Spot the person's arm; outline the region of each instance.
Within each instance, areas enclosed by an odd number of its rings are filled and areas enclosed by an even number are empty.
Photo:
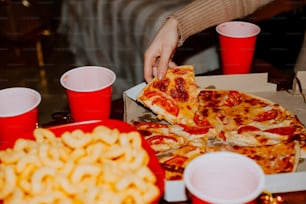
[[[176,49],[178,45],[178,31],[177,20],[174,18],[169,18],[161,28],[155,36],[149,47],[145,52],[144,59],[144,77],[147,82],[149,82],[154,78],[152,77],[157,75],[160,80],[165,74],[169,66],[174,65],[174,62],[172,62],[172,58]]]
[[[189,37],[210,27],[218,24],[223,22],[239,18],[244,17],[255,12],[259,8],[275,0],[204,0],[195,0],[182,9],[170,15],[177,19],[178,23],[178,29],[181,39],[181,44]]]
[[[183,43],[188,37],[217,24],[226,21],[246,16],[250,14],[260,7],[274,0],[200,0],[196,0],[169,16],[167,20],[157,33],[150,45],[145,52],[144,57],[144,77],[147,82],[151,81],[153,77],[153,70],[156,69],[157,78],[161,79],[166,72],[177,47],[183,44]]]

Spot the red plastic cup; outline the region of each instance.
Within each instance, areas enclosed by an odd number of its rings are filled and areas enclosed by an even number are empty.
[[[84,66],[82,67],[75,68],[66,72],[61,76],[60,81],[61,85],[65,88],[67,98],[72,117],[72,119],[76,122],[91,120],[99,120],[108,119],[110,115],[112,95],[112,85],[117,77],[114,72],[108,68],[96,66]]]
[[[216,28],[216,30],[219,35],[220,49],[222,69],[224,74],[243,74],[250,73],[256,42],[257,36],[260,32],[260,28],[256,25],[248,22],[236,21],[232,21],[219,24]]]
[[[210,203],[227,204],[255,203],[257,198],[263,190],[265,181],[265,175],[261,167],[253,160],[241,154],[228,152],[215,152],[213,153],[207,153],[192,160],[187,166],[184,172],[184,183],[191,195],[192,203],[195,204],[206,204]]]
[[[34,90],[29,88],[17,87],[13,87],[0,90],[0,149],[2,150],[13,146],[16,140],[21,137],[27,139],[31,138],[25,138],[26,135],[33,135],[31,134],[25,134],[33,131],[38,125],[38,107],[41,101],[41,96],[38,92]]]

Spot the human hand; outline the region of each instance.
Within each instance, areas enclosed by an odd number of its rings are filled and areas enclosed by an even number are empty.
[[[160,29],[156,35],[148,48],[145,52],[144,57],[144,77],[146,82],[150,82],[153,78],[153,77],[157,75],[158,79],[162,79],[166,73],[169,66],[175,66],[175,63],[171,60],[174,54],[178,44],[178,34],[177,21],[173,18],[169,18],[166,22]]]

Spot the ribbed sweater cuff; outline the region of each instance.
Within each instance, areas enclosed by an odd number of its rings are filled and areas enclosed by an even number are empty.
[[[217,24],[234,19],[239,18],[252,13],[261,6],[262,6],[274,0],[204,0],[196,0],[176,12],[171,16],[177,19],[178,23],[178,31],[180,38],[179,44],[182,44],[188,37]]]
[[[216,24],[216,22],[220,22],[221,19],[225,19],[224,13],[222,10],[223,7],[224,9],[224,5],[220,3],[215,3],[220,1],[211,0],[207,0],[203,5],[203,1],[195,1],[193,2],[183,9],[179,10],[172,15],[173,17],[177,19],[178,23],[178,30],[180,38],[180,44],[181,44],[189,37],[199,32]],[[216,13],[219,9],[221,13]],[[201,18],[196,17],[200,14]],[[193,14],[195,15],[191,15],[191,13]],[[204,21],[202,20],[205,19]]]

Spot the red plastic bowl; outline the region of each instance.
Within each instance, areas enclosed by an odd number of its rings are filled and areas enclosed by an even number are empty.
[[[72,131],[76,129],[80,129],[84,131],[85,132],[91,132],[96,126],[101,125],[108,127],[112,129],[117,129],[121,132],[125,132],[136,131],[134,127],[127,123],[117,120],[91,120],[93,121],[88,121],[72,123],[61,125],[49,127],[47,128],[50,130],[57,136],[59,136],[63,133],[67,131]],[[157,179],[156,185],[157,185],[160,191],[160,193],[158,197],[151,203],[157,204],[161,198],[164,192],[164,185],[165,173],[153,151],[147,142],[142,138],[142,145],[144,149],[148,152],[150,158],[148,166],[152,171],[155,175]],[[2,203],[1,200],[0,203]]]

